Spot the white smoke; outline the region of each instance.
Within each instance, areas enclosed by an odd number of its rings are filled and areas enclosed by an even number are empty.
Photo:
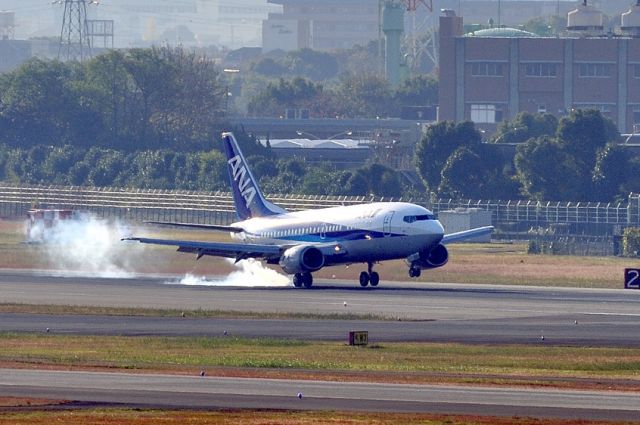
[[[121,238],[130,234],[128,227],[120,223],[98,219],[87,214],[81,214],[70,220],[59,220],[51,227],[45,228],[42,223],[37,223],[31,228],[28,237],[31,242],[41,242],[51,266],[59,272],[100,277],[117,278],[129,277],[133,276],[133,266],[130,262],[135,261],[136,253],[131,251],[132,246],[120,242]]]
[[[252,259],[243,260],[236,263],[231,259],[226,259],[232,264],[239,269],[225,277],[217,278],[208,278],[188,274],[178,281],[166,282],[169,284],[192,285],[197,286],[230,286],[253,287],[283,287],[291,285],[288,277],[264,266],[259,261]]]

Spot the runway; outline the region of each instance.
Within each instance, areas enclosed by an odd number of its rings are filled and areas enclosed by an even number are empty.
[[[624,290],[571,289],[399,282],[393,283],[382,282],[380,287],[361,289],[352,282],[320,281],[310,291],[291,287],[263,288],[214,287],[177,285],[174,277],[146,277],[119,279],[101,279],[81,277],[57,277],[3,271],[0,275],[0,303],[12,303],[126,307],[332,314],[336,313],[375,314],[388,320],[346,320],[294,319],[264,320],[205,318],[7,314],[0,314],[0,331],[43,332],[48,327],[53,334],[142,335],[223,335],[328,340],[345,339],[349,330],[368,330],[370,341],[402,341],[640,347],[640,292]],[[394,411],[627,420],[634,420],[639,416],[640,397],[633,393],[444,386],[347,383],[159,376],[72,372],[1,370],[0,375],[0,395],[25,395],[103,403],[123,403],[128,406],[216,408],[220,407]],[[295,397],[298,392],[305,394],[302,401]]]
[[[229,407],[310,410],[421,412],[460,414],[476,414],[480,412],[493,415],[599,419],[604,420],[637,420],[640,414],[640,398],[635,393],[562,390],[458,386],[452,385],[409,385],[261,379],[156,375],[133,375],[117,373],[50,371],[37,371],[0,369],[0,394],[24,395],[58,399],[62,398],[95,403],[113,403],[139,407],[186,408],[205,408],[212,409]]]
[[[438,284],[393,283],[374,289],[363,290],[342,282],[322,282],[312,290],[289,288],[243,288],[190,286],[166,284],[169,278],[103,279],[38,276],[7,272],[0,274],[0,303],[11,303],[160,308],[332,314],[376,314],[393,320],[309,320],[297,319],[263,320],[211,318],[203,319],[172,317],[45,315],[39,314],[0,314],[0,331],[41,332],[48,328],[53,333],[111,335],[215,336],[224,334],[246,337],[267,337],[342,341],[350,330],[368,330],[371,341],[417,341],[470,343],[640,347],[640,293],[636,291],[509,287],[505,286]]]

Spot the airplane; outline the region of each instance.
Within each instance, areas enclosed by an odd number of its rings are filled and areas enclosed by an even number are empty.
[[[206,255],[233,258],[237,261],[252,258],[279,265],[284,272],[293,276],[293,286],[309,288],[313,285],[313,273],[325,267],[358,263],[366,263],[367,269],[359,274],[359,283],[362,287],[379,285],[380,275],[373,270],[374,264],[387,260],[406,259],[409,276],[415,278],[421,276],[421,270],[442,267],[447,263],[449,255],[446,244],[492,233],[493,227],[487,226],[445,235],[443,227],[432,212],[419,205],[403,202],[382,202],[289,212],[265,199],[233,134],[225,131],[222,136],[234,202],[239,220],[229,226],[201,224],[160,222],[147,222],[151,224],[178,226],[230,232],[231,238],[238,242],[227,243],[130,237],[122,239],[147,244],[176,246],[178,252],[195,253],[198,259]]]

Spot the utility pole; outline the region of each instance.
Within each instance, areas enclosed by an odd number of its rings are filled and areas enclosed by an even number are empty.
[[[91,40],[88,27],[87,20],[86,0],[58,0],[57,3],[64,4],[64,10],[58,55],[58,59],[63,60],[71,60],[82,61],[87,58],[91,57]],[[88,3],[93,4],[93,0]]]

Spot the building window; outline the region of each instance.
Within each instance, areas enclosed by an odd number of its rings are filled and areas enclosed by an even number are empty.
[[[503,112],[501,106],[493,104],[471,104],[471,121],[478,123],[495,123],[503,121]]]
[[[543,114],[547,113],[547,111],[546,104],[539,104],[538,107],[537,111],[539,114]]]
[[[579,64],[579,77],[610,77],[612,68],[611,64],[592,63]]]
[[[635,64],[634,67],[634,78],[640,78],[640,64]]]
[[[472,64],[472,76],[504,76],[504,67],[502,63],[490,62],[477,62]]]
[[[531,77],[557,77],[557,64],[551,63],[529,63],[531,64],[526,64],[525,68],[526,76]]]

